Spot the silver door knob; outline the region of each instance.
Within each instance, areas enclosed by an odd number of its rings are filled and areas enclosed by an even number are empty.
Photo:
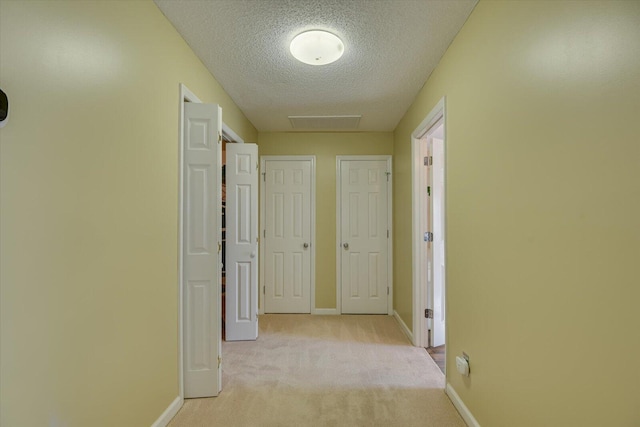
[[[343,243],[343,245],[344,249],[348,249],[349,248],[349,244],[347,243]]]
[[[305,249],[309,247],[309,244],[305,242],[303,245],[303,246]]]

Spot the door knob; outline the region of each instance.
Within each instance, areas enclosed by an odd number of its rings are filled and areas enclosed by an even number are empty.
[[[252,251],[250,254],[250,258],[255,258],[256,254],[255,251]]]
[[[303,245],[303,246],[305,249],[309,247],[309,244],[305,242]]]
[[[349,248],[349,244],[347,243],[343,243],[343,245],[344,249],[348,249]]]

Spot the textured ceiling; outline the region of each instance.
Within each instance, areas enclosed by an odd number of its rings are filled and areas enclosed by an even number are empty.
[[[476,4],[477,0],[173,0],[155,0],[157,5],[252,123],[260,131],[289,131],[293,129],[287,116],[362,115],[357,131],[392,131],[402,117]],[[289,52],[289,44],[295,35],[309,29],[324,29],[337,35],[345,42],[345,53],[337,62],[323,66],[306,65],[294,59]]]

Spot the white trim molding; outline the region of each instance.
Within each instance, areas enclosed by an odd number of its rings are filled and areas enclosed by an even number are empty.
[[[409,329],[405,322],[402,319],[395,309],[393,315],[396,320],[400,326],[405,335],[407,336],[411,343],[415,345],[414,341],[414,337],[412,333]]]
[[[447,384],[445,391],[447,395],[461,416],[465,422],[469,427],[480,427],[480,424],[476,420],[473,415],[463,402],[449,382]]]
[[[182,406],[184,401],[182,397],[177,396],[154,423],[150,427],[166,427],[169,423],[178,412]]]
[[[336,308],[312,308],[311,314],[316,315],[338,315],[340,314]]]
[[[412,178],[412,275],[413,317],[413,326],[414,346],[428,347],[427,328],[423,313],[427,307],[426,270],[424,261],[427,255],[424,246],[420,213],[422,209],[420,204],[422,199],[421,184],[424,150],[421,141],[430,129],[441,120],[445,124],[446,97],[443,97],[414,131],[411,136],[412,154],[411,170]]]
[[[245,141],[227,125],[223,122],[222,125],[222,131],[223,137],[225,137],[231,141],[231,142],[243,144]]]

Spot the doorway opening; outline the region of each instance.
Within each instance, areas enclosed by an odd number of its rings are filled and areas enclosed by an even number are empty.
[[[234,321],[230,323],[221,309],[221,292],[224,282],[222,278],[222,252],[224,240],[222,183],[222,137],[236,147],[247,147],[253,151],[253,161],[248,157],[235,161],[235,170],[248,171],[254,183],[245,183],[242,203],[235,203],[249,213],[257,211],[257,145],[247,144],[231,129],[222,122],[222,109],[216,104],[204,104],[181,83],[179,90],[180,94],[179,125],[179,216],[178,241],[178,336],[179,346],[178,365],[179,395],[176,401],[181,405],[184,398],[217,396],[221,389],[221,367],[222,359],[221,326],[225,320],[227,337],[244,321],[255,327],[256,333],[251,339],[257,338],[257,261],[244,261],[241,280],[236,280],[244,285],[241,297],[242,304],[233,304],[242,308],[242,313],[233,317]],[[229,220],[227,225],[234,236],[239,234],[252,250],[247,258],[255,259],[257,247],[257,214],[254,222],[248,219],[240,224]],[[234,245],[225,245],[227,261],[238,258],[232,249],[238,239],[234,239]],[[230,192],[230,200],[237,193],[235,186]],[[237,279],[237,275],[230,274],[228,279]],[[238,152],[227,147],[226,152]],[[255,308],[250,302],[255,300]]]
[[[444,373],[446,368],[446,257],[445,170],[445,102],[444,97],[412,134],[412,148],[413,160],[412,164],[413,190],[413,283],[414,305],[414,345],[427,348],[428,352]]]
[[[444,373],[446,356],[445,337],[445,308],[444,293],[445,273],[444,204],[444,183],[445,179],[444,168],[444,124],[440,121],[426,134],[427,155],[429,155],[427,177],[427,210],[425,218],[427,222],[427,228],[432,230],[429,238],[431,245],[427,249],[427,300],[429,321],[427,342],[429,353]]]

